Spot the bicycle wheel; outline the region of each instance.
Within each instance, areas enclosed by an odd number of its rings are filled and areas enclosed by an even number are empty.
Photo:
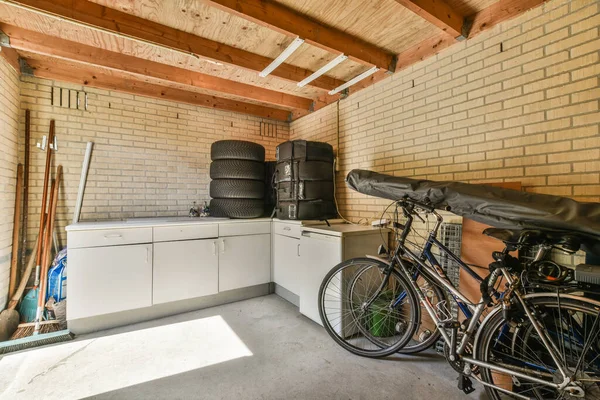
[[[430,348],[440,339],[441,335],[435,323],[423,305],[421,303],[420,308],[420,318],[414,334],[409,342],[398,352],[404,354],[414,354]],[[416,282],[427,298],[429,302],[435,309],[438,305],[444,309],[449,311],[450,305],[447,301],[444,291],[424,276],[422,275],[417,278]],[[444,317],[438,312],[438,317],[443,320]],[[443,302],[447,302],[444,304],[439,304]]]
[[[564,390],[559,390],[536,382],[483,368],[481,368],[481,376],[484,381],[491,383],[511,392],[537,399],[600,399],[600,303],[582,298],[560,296],[560,300],[555,294],[534,295],[525,296],[527,304],[534,313],[540,325],[554,344],[570,375],[573,383]],[[509,318],[505,319],[502,312],[494,313],[486,323],[477,344],[477,357],[481,360],[505,367],[551,383],[561,383],[563,380],[547,348],[524,313],[522,311],[509,314]],[[516,397],[497,389],[485,387],[490,399],[497,400]]]
[[[426,350],[435,344],[441,335],[435,324],[422,304],[421,304],[419,317],[415,332],[407,344],[401,348],[398,352],[404,354],[414,354]],[[422,275],[416,278],[417,284],[424,293],[429,301],[434,307],[445,299],[444,292],[427,278]],[[369,274],[372,268],[377,268],[373,265],[364,265],[355,275],[349,286],[352,291],[356,282],[363,280],[363,275]],[[381,341],[376,337],[371,337],[372,342],[383,348],[388,346],[385,341]],[[358,318],[357,310],[360,310],[360,305],[352,305],[351,310],[353,314],[353,318]],[[361,299],[359,297],[350,295],[348,299],[352,300]]]
[[[394,270],[389,270],[388,265],[380,261],[368,258],[355,258],[337,265],[324,278],[319,291],[319,311],[322,322],[327,332],[340,346],[357,355],[369,357],[383,357],[395,353],[408,343],[417,327],[418,313],[416,296],[406,279]]]

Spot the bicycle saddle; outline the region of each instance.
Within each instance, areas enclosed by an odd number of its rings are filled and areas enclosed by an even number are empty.
[[[521,246],[533,246],[542,244],[559,246],[568,251],[576,252],[581,246],[582,238],[572,232],[566,231],[534,230],[536,229],[514,229],[488,228],[482,232],[486,235],[502,241],[507,244]]]

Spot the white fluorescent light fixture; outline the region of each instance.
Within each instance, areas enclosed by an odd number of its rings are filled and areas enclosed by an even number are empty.
[[[349,81],[341,85],[334,89],[329,92],[329,96],[337,93],[345,89],[366,78],[370,76],[379,70],[379,68],[377,67],[372,67],[372,68],[360,74]]]
[[[304,40],[298,37],[293,40],[283,52],[267,66],[264,70],[259,73],[259,76],[263,77],[267,76],[280,65],[294,52],[304,43]]]
[[[327,72],[348,58],[346,55],[342,54],[337,57],[303,80],[296,85],[299,87],[303,87]]]

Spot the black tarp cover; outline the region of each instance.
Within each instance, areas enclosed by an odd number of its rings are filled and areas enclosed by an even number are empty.
[[[416,201],[422,201],[427,197],[438,210],[450,205],[452,213],[499,228],[518,229],[544,229],[558,231],[570,231],[583,237],[586,250],[596,253],[600,250],[600,203],[581,203],[574,200],[558,196],[524,192],[492,186],[454,182],[441,182],[413,179],[382,174],[370,171],[355,169],[348,174],[346,181],[350,188],[367,195],[394,200],[399,200],[405,196]]]

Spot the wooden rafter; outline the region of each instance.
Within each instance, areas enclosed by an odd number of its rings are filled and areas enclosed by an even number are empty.
[[[276,2],[263,0],[203,0],[208,4],[256,23],[276,30],[287,35],[298,36],[313,45],[335,53],[341,53],[358,62],[374,65],[385,70],[393,69],[395,59],[394,55],[373,45],[339,30],[326,26]]]
[[[443,0],[395,0],[408,9],[446,32],[454,38],[461,38],[463,35],[463,28],[464,16],[461,15]]]
[[[0,23],[0,29],[10,37],[11,46],[15,49],[79,62],[137,74],[163,80],[229,94],[257,101],[294,109],[311,110],[313,101],[309,99],[209,75],[148,60],[77,43]]]
[[[87,86],[110,90],[115,90],[144,96],[197,105],[203,107],[218,109],[254,115],[260,117],[284,121],[288,121],[290,117],[290,112],[284,110],[207,95],[175,88],[171,88],[139,80],[134,75],[110,70],[102,71],[95,67],[87,66],[82,64],[78,65],[62,60],[34,59],[30,57],[27,61],[34,71],[34,76],[42,78],[74,83]]]
[[[117,35],[123,35],[133,39],[184,52],[214,61],[254,71],[261,71],[272,62],[272,59],[231,46],[201,37],[113,9],[85,0],[9,0],[3,4],[12,4],[22,6],[89,26]],[[313,71],[287,64],[282,64],[270,75],[290,81],[298,82],[311,75]],[[330,90],[344,83],[341,80],[326,76],[322,76],[309,84],[314,87],[325,90]]]
[[[471,27],[468,36],[469,39],[484,31],[489,29],[502,22],[513,18],[547,1],[548,0],[499,0],[498,2],[493,4],[489,7],[474,15],[468,18],[468,23]]]
[[[7,47],[0,47],[0,57],[4,58],[8,63],[10,65],[18,72],[16,73],[20,73],[20,70],[19,57],[17,53],[14,49]]]

